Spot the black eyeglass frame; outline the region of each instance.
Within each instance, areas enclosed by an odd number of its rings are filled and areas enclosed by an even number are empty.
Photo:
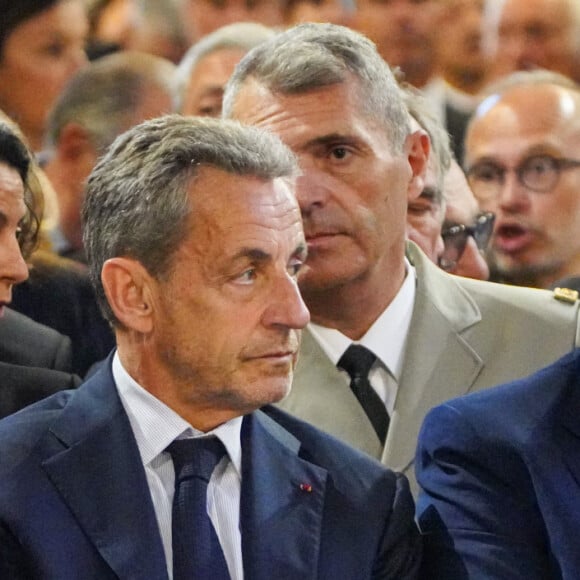
[[[439,266],[446,271],[450,271],[454,269],[464,253],[469,237],[473,238],[480,253],[486,250],[492,235],[495,221],[495,214],[492,212],[482,212],[477,216],[473,225],[457,224],[444,229],[441,233],[445,248],[442,254],[439,258]]]
[[[516,174],[519,183],[531,191],[538,193],[550,193],[557,185],[563,171],[580,167],[580,160],[568,158],[558,157],[546,154],[538,154],[529,157],[522,162],[513,170]],[[482,194],[481,187],[477,185],[478,181],[474,176],[475,172],[485,166],[492,168],[496,171],[499,179],[493,183],[496,185],[496,195],[505,182],[505,175],[510,169],[505,167],[501,167],[490,161],[486,162],[478,163],[467,169],[466,174],[469,183],[476,194]],[[550,169],[552,177],[549,182],[544,185],[540,186],[533,180],[530,182],[526,172],[530,172],[538,161],[546,162],[552,165]],[[488,195],[484,197],[490,198],[495,196]],[[481,179],[478,183],[484,183]]]

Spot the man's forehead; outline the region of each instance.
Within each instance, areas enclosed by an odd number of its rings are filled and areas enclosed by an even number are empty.
[[[485,133],[488,128],[495,132],[503,127],[520,132],[540,132],[566,133],[580,121],[580,93],[555,85],[526,85],[511,88],[500,95],[492,95],[482,102],[477,111],[471,127],[472,131],[480,134]]]

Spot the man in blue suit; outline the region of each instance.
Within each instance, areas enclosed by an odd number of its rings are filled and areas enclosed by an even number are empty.
[[[182,580],[184,566],[192,566],[197,577],[235,580],[416,578],[421,548],[413,519],[413,504],[405,478],[310,426],[269,406],[289,392],[301,331],[310,318],[295,284],[306,250],[299,209],[291,186],[298,169],[292,153],[273,135],[232,122],[171,116],[144,123],[118,139],[90,176],[83,212],[85,246],[100,306],[115,329],[117,348],[98,373],[77,390],[61,392],[0,422],[0,578]],[[207,488],[182,520],[186,480],[175,449],[199,441],[219,447],[223,454],[206,480]],[[190,564],[198,550],[202,527],[207,533],[208,549],[195,558],[213,554],[208,574]],[[191,531],[193,513],[200,524]]]
[[[424,577],[433,578],[483,580],[537,580],[558,579],[575,580],[580,577],[580,551],[578,547],[578,531],[580,527],[580,348],[533,375],[493,389],[454,400],[434,409],[426,418],[420,436],[416,462],[417,478],[422,490],[418,503],[418,518],[425,542]]]

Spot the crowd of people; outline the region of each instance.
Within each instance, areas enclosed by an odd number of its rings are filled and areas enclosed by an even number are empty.
[[[575,546],[580,463],[576,461],[580,376],[580,128],[580,2],[575,0],[21,0],[2,6],[0,46],[0,579],[119,578],[249,580],[314,578],[323,579],[575,580],[580,574],[580,551]]]

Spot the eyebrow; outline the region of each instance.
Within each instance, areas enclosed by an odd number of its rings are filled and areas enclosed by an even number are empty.
[[[339,133],[331,133],[331,134],[319,136],[314,138],[303,145],[302,149],[306,150],[307,149],[320,146],[326,146],[334,144],[341,142],[349,144],[358,143],[359,141],[358,139],[352,136]]]
[[[239,250],[232,258],[232,262],[241,259],[248,259],[253,262],[258,263],[264,263],[272,259],[272,255],[258,248],[244,247]],[[295,248],[291,255],[293,257],[297,256],[306,257],[307,253],[307,245],[304,243],[300,243]]]

